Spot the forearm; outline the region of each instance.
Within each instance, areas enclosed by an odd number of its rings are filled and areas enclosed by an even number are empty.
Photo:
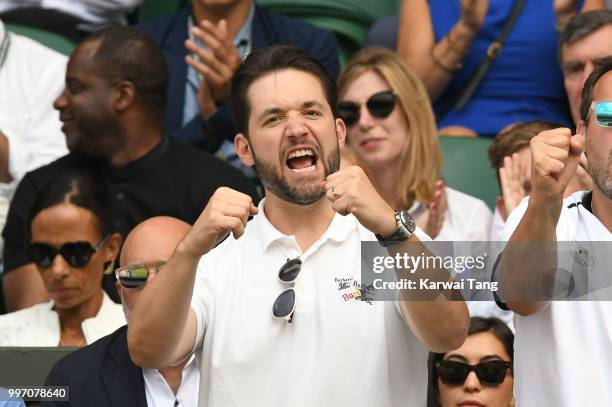
[[[409,33],[400,33],[398,40],[398,53],[419,75],[423,81],[432,101],[436,100],[444,91],[452,79],[470,48],[476,33],[459,21],[451,29],[449,33],[436,43],[432,33],[430,40],[416,44],[409,44],[415,41],[413,34]]]
[[[551,293],[554,283],[554,271],[557,265],[556,246],[556,226],[559,215],[557,211],[550,211],[538,206],[536,202],[530,202],[526,212],[505,248],[501,261],[500,279],[502,296],[511,309],[521,315],[528,315],[538,312],[546,307],[548,303],[544,293]]]
[[[414,334],[433,352],[443,352],[458,348],[464,342],[469,326],[469,313],[460,291],[456,289],[449,289],[445,290],[402,290],[399,297],[401,310],[406,322]],[[398,279],[415,281],[415,286],[420,288],[420,281],[448,283],[453,280],[451,275],[446,269],[434,267],[423,267],[414,272],[408,271],[397,271]],[[415,237],[411,237],[406,243],[390,247],[389,254],[393,256],[406,253],[415,257],[430,253],[426,247]]]
[[[154,368],[159,368],[167,366],[175,362],[185,353],[192,349],[177,349],[186,330],[195,279],[196,269],[199,258],[183,250],[180,243],[171,259],[162,269],[157,276],[143,290],[132,312],[128,329],[128,343],[132,359],[140,366]]]

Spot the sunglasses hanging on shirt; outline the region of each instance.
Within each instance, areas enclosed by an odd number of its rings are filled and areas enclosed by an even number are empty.
[[[393,111],[395,107],[395,94],[391,91],[384,91],[372,95],[366,102],[366,106],[370,115],[376,118],[383,119],[389,116]],[[340,117],[345,123],[348,128],[359,122],[361,105],[351,101],[343,101],[338,104],[338,113]]]
[[[288,323],[292,322],[295,309],[295,291],[293,286],[300,272],[302,263],[299,257],[292,259],[287,259],[287,261],[281,268],[278,273],[279,280],[284,284],[291,285],[291,287],[282,292],[276,299],[273,305],[273,316],[276,318],[285,319]]]

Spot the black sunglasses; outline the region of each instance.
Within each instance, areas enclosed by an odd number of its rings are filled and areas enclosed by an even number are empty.
[[[506,376],[506,371],[512,367],[512,362],[498,360],[479,363],[475,365],[471,365],[457,361],[443,360],[436,363],[435,367],[439,377],[443,383],[453,386],[462,385],[471,371],[475,372],[480,382],[487,385],[498,385],[502,383]]]
[[[84,267],[90,260],[93,254],[105,243],[109,236],[107,234],[99,243],[94,246],[89,242],[85,241],[67,242],[58,247],[52,245],[47,243],[31,241],[27,244],[26,251],[29,258],[37,265],[44,268],[50,267],[58,254],[62,256],[69,265],[76,268]]]
[[[286,319],[290,324],[292,321],[295,308],[295,290],[291,287],[280,294],[275,301],[273,305],[273,316],[276,318]],[[278,276],[279,280],[283,283],[293,285],[301,269],[301,265],[302,263],[299,257],[292,259],[287,259],[287,262],[279,269]]]
[[[395,94],[391,91],[384,91],[372,95],[366,102],[366,106],[370,114],[374,117],[382,119],[388,117],[393,111],[395,107]],[[345,122],[346,126],[351,126],[358,122],[360,117],[360,105],[351,101],[343,101],[338,104],[338,113],[341,119]]]
[[[150,269],[155,269],[157,274],[166,262],[160,261],[149,264],[135,264],[116,269],[115,274],[117,281],[125,288],[138,288],[142,287],[147,283]]]

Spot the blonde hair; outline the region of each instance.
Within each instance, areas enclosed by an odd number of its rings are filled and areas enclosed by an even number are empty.
[[[397,186],[398,205],[402,208],[410,208],[415,200],[426,204],[432,201],[435,191],[435,183],[440,178],[442,166],[442,154],[435,121],[429,97],[422,82],[415,72],[392,51],[382,48],[364,48],[354,56],[345,67],[338,80],[339,95],[341,100],[351,83],[360,75],[368,71],[374,71],[387,81],[395,94],[397,103],[408,123],[408,130],[406,135],[407,143],[400,161],[400,170]]]

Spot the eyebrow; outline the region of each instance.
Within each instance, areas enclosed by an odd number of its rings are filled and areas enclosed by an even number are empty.
[[[258,119],[261,120],[267,116],[277,114],[283,113],[287,110],[277,107],[266,108],[259,116]],[[322,109],[325,107],[318,101],[310,100],[311,101],[306,101],[301,104],[300,109],[305,109],[315,107]]]
[[[482,357],[479,359],[479,363],[481,362],[504,360],[498,355],[493,354],[491,355],[486,355]],[[461,355],[455,354],[453,354],[448,356],[445,360],[458,360],[469,364],[468,359]]]

